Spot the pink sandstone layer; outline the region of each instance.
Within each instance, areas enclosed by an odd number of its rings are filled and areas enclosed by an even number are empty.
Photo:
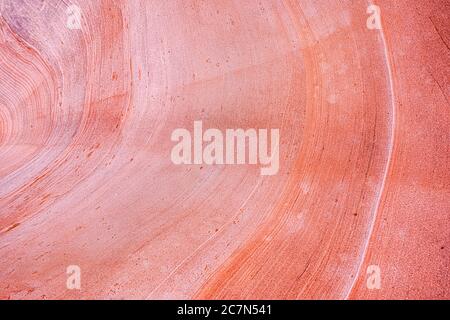
[[[381,8],[382,30],[367,28],[369,1],[260,0],[168,1],[150,0],[50,1],[1,0],[0,24],[0,299],[225,299],[450,299],[450,48],[450,4],[444,0],[378,0],[375,4]],[[280,171],[274,176],[261,176],[256,165],[174,165],[170,159],[172,130],[191,127],[197,119],[207,128],[280,128]],[[68,290],[66,269],[70,264],[81,267],[81,290]],[[72,3],[81,8],[81,29],[67,28],[67,6]],[[381,288],[373,290],[367,288],[367,267],[380,266]]]

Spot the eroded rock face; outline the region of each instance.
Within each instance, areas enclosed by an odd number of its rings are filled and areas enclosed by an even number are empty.
[[[52,1],[1,0],[0,31],[0,297],[4,299],[65,298],[275,298],[282,299],[327,298],[450,298],[450,262],[449,67],[449,7],[446,1],[378,1],[379,11],[370,9],[366,1],[82,1]],[[223,132],[230,128],[280,129],[279,170],[275,175],[261,177],[259,167],[249,163],[229,165],[173,164],[171,133],[178,128],[191,128],[195,120]],[[81,272],[80,289],[70,287],[71,265]],[[382,28],[378,28],[374,15],[381,14]]]

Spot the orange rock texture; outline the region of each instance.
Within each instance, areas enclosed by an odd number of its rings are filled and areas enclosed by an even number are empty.
[[[0,0],[0,299],[450,299],[450,104],[450,3],[445,0],[352,0],[210,0],[90,0],[69,1]],[[171,133],[178,128],[192,129],[194,121],[202,121],[204,128],[280,129],[279,171],[265,177],[254,164],[173,164]],[[70,288],[68,266],[79,266],[79,288]]]

